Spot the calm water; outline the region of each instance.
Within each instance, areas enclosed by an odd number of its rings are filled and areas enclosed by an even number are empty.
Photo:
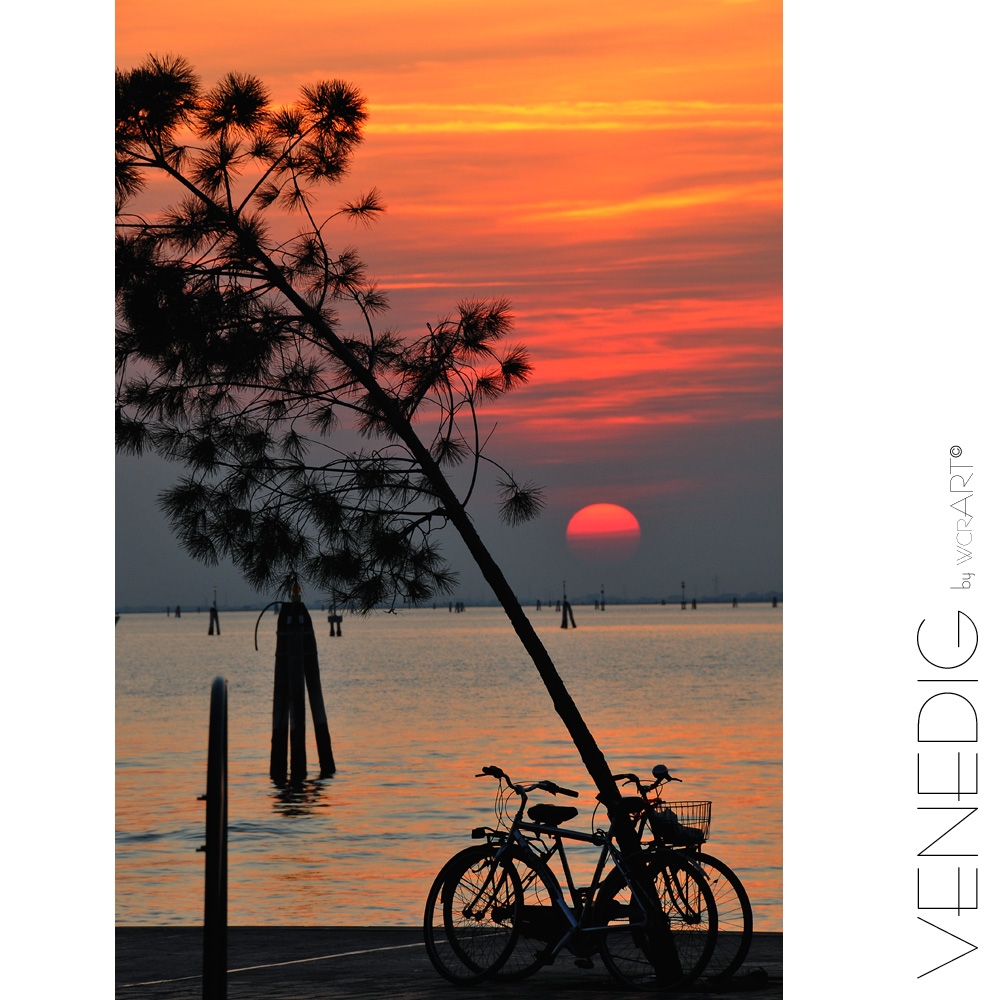
[[[276,619],[269,610],[260,621],[259,651],[254,650],[255,613],[222,613],[222,636],[208,637],[208,614],[123,616],[116,628],[117,923],[198,925],[203,919],[204,802],[209,700],[212,678],[224,675],[229,685],[229,920],[230,924],[418,925],[431,879],[447,857],[470,842],[471,827],[491,823],[494,781],[472,778],[483,764],[497,764],[519,779],[548,778],[581,791],[580,814],[570,826],[589,829],[593,787],[537,675],[500,610],[472,608],[462,614],[430,609],[344,621],[342,638],[330,638],[323,612],[314,611],[322,681],[337,767],[334,778],[309,780],[295,796],[280,791],[268,779]],[[765,606],[703,606],[694,611],[658,606],[575,609],[578,629],[563,631],[554,609],[529,613],[612,769],[644,773],[661,761],[685,781],[670,787],[676,797],[714,801],[710,850],[737,870],[748,887],[760,929],[781,930],[781,610]],[[312,775],[319,773],[310,720],[307,752]],[[590,848],[574,855],[582,869],[591,862]]]

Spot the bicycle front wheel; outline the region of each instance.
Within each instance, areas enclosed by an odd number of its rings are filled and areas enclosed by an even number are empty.
[[[553,949],[569,929],[570,923],[556,902],[561,895],[555,876],[544,862],[527,853],[513,852],[505,857],[517,874],[520,888],[520,909],[515,944],[508,956],[491,978],[499,982],[521,980],[531,975],[549,961]]]
[[[497,859],[495,850],[486,846],[474,846],[458,854],[448,861],[434,880],[425,907],[423,928],[425,945],[431,962],[440,975],[456,984],[473,984],[490,977],[504,965],[515,945],[520,912],[521,886],[517,871],[504,859]]]
[[[748,895],[738,876],[724,863],[710,855],[698,852],[694,852],[688,855],[706,876],[718,911],[718,934],[713,954],[704,972],[707,978],[721,981],[732,977],[742,965],[750,948],[753,929],[753,913]]]
[[[613,870],[602,885],[595,903],[595,924],[606,928],[601,941],[602,958],[609,971],[620,981],[631,988],[647,990],[670,990],[692,983],[706,968],[715,946],[718,924],[717,910],[706,878],[701,869],[678,852],[645,852],[630,865],[631,887],[619,869]],[[660,920],[651,910],[659,905]],[[649,886],[655,894],[655,899],[648,899]]]

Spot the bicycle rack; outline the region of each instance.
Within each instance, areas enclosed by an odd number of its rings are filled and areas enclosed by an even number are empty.
[[[203,953],[203,1000],[223,1000],[226,996],[227,934],[227,917],[228,735],[227,683],[223,677],[217,677],[213,682],[211,692],[206,794],[200,797],[206,802],[206,842],[202,850],[206,853]]]

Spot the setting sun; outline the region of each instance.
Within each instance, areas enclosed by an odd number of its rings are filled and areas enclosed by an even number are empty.
[[[572,516],[566,530],[567,542],[573,554],[586,561],[621,561],[632,556],[637,550],[641,534],[638,520],[630,511],[619,505],[604,503],[587,505]]]

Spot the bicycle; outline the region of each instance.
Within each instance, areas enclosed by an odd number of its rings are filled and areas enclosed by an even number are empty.
[[[645,786],[636,775],[629,773],[614,775],[615,781],[634,783],[640,795],[623,799],[623,808],[628,809],[637,822],[640,838],[647,834],[646,845],[648,849],[664,848],[683,852],[702,869],[710,885],[718,913],[718,933],[714,952],[704,972],[708,980],[721,981],[731,978],[743,964],[750,947],[753,931],[753,911],[746,888],[730,867],[717,858],[703,851],[703,844],[708,839],[711,816],[711,802],[666,801],[659,797],[650,799],[650,795],[666,783],[684,780],[673,776],[663,764],[653,767],[654,782]]]
[[[459,852],[444,865],[432,884],[424,911],[424,939],[430,960],[442,977],[456,984],[472,984],[486,979],[515,980],[531,975],[565,949],[576,956],[578,966],[592,967],[596,952],[614,978],[634,989],[670,989],[695,981],[707,965],[714,949],[718,922],[715,903],[704,872],[681,852],[659,848],[624,859],[613,839],[618,822],[633,822],[628,811],[615,810],[608,831],[596,829],[589,833],[560,827],[578,814],[577,808],[538,802],[526,810],[529,794],[536,790],[576,797],[579,793],[546,780],[516,785],[501,768],[487,765],[477,777],[489,776],[499,781],[496,799],[497,828],[479,827],[472,831],[473,838],[487,841]],[[563,841],[586,843],[601,849],[589,885],[575,884]],[[569,897],[549,863],[556,856]]]

